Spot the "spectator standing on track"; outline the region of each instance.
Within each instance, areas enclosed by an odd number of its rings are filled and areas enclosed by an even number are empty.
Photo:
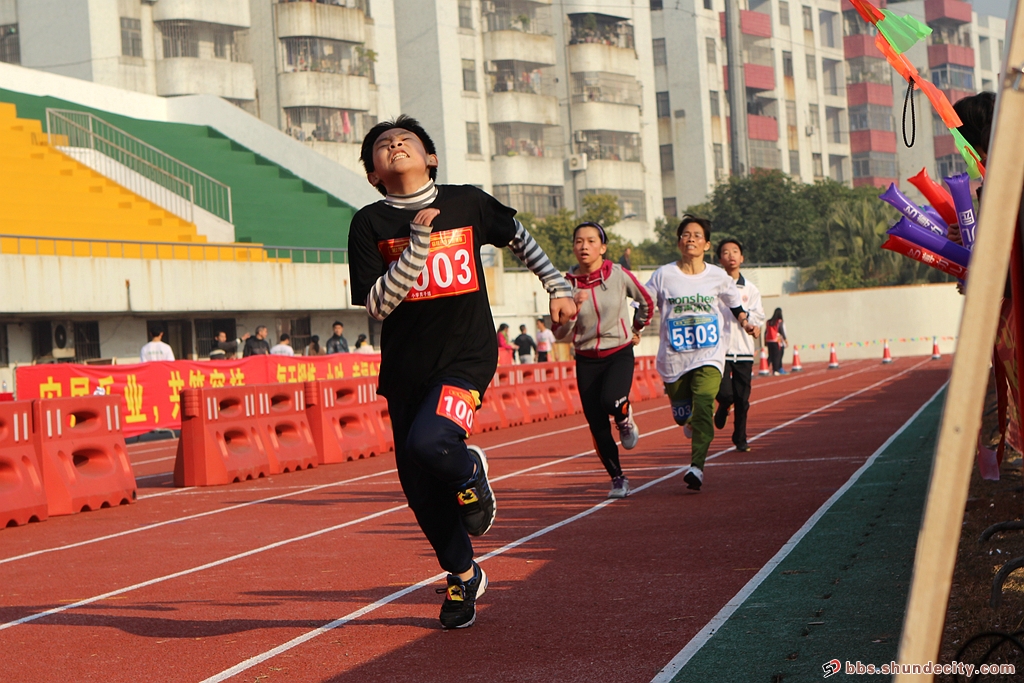
[[[704,261],[705,253],[710,250],[711,222],[686,214],[676,229],[681,260],[657,268],[646,286],[659,307],[662,323],[656,366],[671,402],[674,419],[692,440],[691,463],[684,477],[689,489],[699,490],[702,486],[704,465],[714,433],[713,416],[714,402],[720,386],[726,351],[726,341],[722,335],[724,316],[734,316],[746,332],[752,334],[756,329],[747,319],[740,294],[732,278],[722,269]]]
[[[544,321],[539,319],[536,324],[537,330],[536,338],[537,348],[537,362],[547,362],[550,353],[556,340],[554,335],[551,330],[547,329]]]
[[[359,334],[354,347],[354,353],[365,354],[372,354],[376,353],[372,345],[369,343],[365,334]]]
[[[344,325],[339,321],[335,321],[332,326],[333,335],[328,340],[326,344],[326,353],[329,355],[339,353],[349,353],[349,346],[347,340],[343,335]]]
[[[621,267],[629,271],[633,270],[632,269],[631,260],[631,247],[627,246],[622,256],[618,262]]]
[[[162,361],[175,361],[174,353],[170,346],[162,341],[163,335],[163,330],[155,328],[150,330],[150,342],[146,344],[141,348],[140,355],[141,362]]]
[[[527,334],[527,329],[526,325],[520,325],[520,334],[513,342],[516,346],[520,363],[525,364],[532,362],[537,347],[532,337]]]
[[[603,227],[594,222],[585,222],[574,228],[573,252],[578,262],[566,276],[574,288],[574,300],[577,306],[577,316],[552,331],[557,340],[571,339],[574,347],[578,391],[597,453],[611,479],[609,498],[624,498],[629,494],[630,484],[620,465],[618,448],[612,435],[609,418],[614,420],[623,448],[630,450],[636,446],[639,436],[629,400],[634,370],[634,346],[639,344],[641,332],[650,322],[653,306],[650,295],[630,271],[603,258],[607,248],[607,237]],[[640,305],[634,313],[627,297]]]
[[[783,349],[787,342],[782,312],[781,308],[776,308],[770,320],[766,323],[765,342],[768,349],[769,361],[774,375],[786,374],[783,365]]]
[[[267,327],[261,325],[256,328],[255,335],[248,338],[245,342],[243,350],[243,357],[249,357],[255,355],[268,355],[270,352],[270,346],[266,339],[268,335]]]
[[[304,354],[306,356],[317,356],[324,355],[324,350],[319,343],[319,335],[312,335],[310,343],[305,347]]]
[[[404,116],[374,125],[362,141],[361,158],[369,181],[386,199],[361,208],[350,222],[349,247],[353,305],[366,305],[368,314],[383,322],[378,392],[387,399],[394,435],[396,466],[408,503],[442,566],[449,573],[439,619],[444,628],[465,628],[475,623],[475,602],[486,590],[487,576],[474,560],[470,537],[487,533],[495,517],[495,500],[487,478],[487,458],[480,447],[466,445],[474,413],[497,368],[498,344],[488,299],[480,250],[482,245],[507,246],[541,279],[550,297],[551,319],[561,323],[576,314],[570,287],[510,209],[486,193],[471,186],[435,185],[438,161],[433,141],[415,119]],[[442,261],[451,265],[447,280],[440,276]],[[412,290],[419,279],[424,285]]]
[[[214,341],[214,345],[210,352],[209,356],[210,360],[221,360],[232,359],[236,356],[239,346],[250,337],[249,333],[245,333],[241,338],[237,338],[232,342],[227,341],[227,336],[225,331],[218,332]]]
[[[279,338],[279,343],[274,346],[270,349],[270,355],[295,356],[294,350],[291,346],[290,335],[286,333],[282,333]]]
[[[744,261],[742,245],[738,240],[730,238],[722,241],[717,247],[717,256],[720,264],[734,281],[741,296],[743,308],[748,312],[750,324],[756,327],[754,335],[746,333],[733,316],[724,316],[724,335],[727,345],[723,377],[717,397],[719,406],[714,416],[715,428],[724,429],[731,406],[735,406],[732,441],[738,451],[745,452],[751,450],[747,441],[746,426],[755,346],[754,342],[765,319],[760,293],[756,285],[746,279],[739,270]]]
[[[509,326],[505,323],[501,323],[497,330],[496,336],[499,352],[499,363],[501,363],[502,352],[506,352],[506,357],[512,359],[508,362],[514,362],[516,347],[509,342],[508,335]]]

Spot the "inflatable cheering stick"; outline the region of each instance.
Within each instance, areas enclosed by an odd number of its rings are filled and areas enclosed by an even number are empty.
[[[943,179],[949,187],[957,213],[957,217],[960,228],[960,236],[964,247],[971,251],[976,235],[976,218],[971,194],[969,174],[964,173]]]
[[[940,215],[936,209],[929,205],[925,205],[920,207],[926,216],[942,230],[943,236],[949,238],[949,227],[945,220]]]
[[[892,182],[889,187],[879,198],[893,206],[911,221],[919,226],[940,236],[945,237],[947,230],[943,230],[940,226],[936,224],[914,203],[905,196]]]
[[[890,235],[901,238],[904,240],[944,258],[966,269],[970,259],[970,252],[966,249],[942,236],[933,233],[911,222],[905,218],[902,218],[886,232]]]
[[[948,227],[957,223],[956,212],[953,203],[952,198],[945,188],[929,176],[926,169],[922,168],[920,172],[914,176],[909,177],[908,181],[918,189],[944,220]]]

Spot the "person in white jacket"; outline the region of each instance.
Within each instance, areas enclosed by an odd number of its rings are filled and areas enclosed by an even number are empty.
[[[726,317],[724,323],[727,347],[723,377],[717,397],[718,405],[714,418],[716,428],[725,429],[730,407],[734,409],[734,424],[732,440],[737,450],[744,453],[751,450],[747,440],[746,426],[756,339],[765,320],[765,316],[760,293],[755,284],[745,278],[740,270],[744,260],[742,244],[737,239],[728,238],[719,243],[716,253],[721,266],[734,281],[742,299],[742,304],[748,315],[749,323],[757,328],[755,334],[748,334],[734,318]]]

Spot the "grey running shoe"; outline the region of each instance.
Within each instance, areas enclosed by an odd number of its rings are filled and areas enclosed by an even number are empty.
[[[630,406],[628,416],[624,421],[620,422],[616,421],[615,424],[620,434],[620,441],[623,448],[627,450],[631,450],[637,445],[639,437],[639,432],[633,417],[632,410],[632,406]]]
[[[612,485],[607,498],[624,498],[628,496],[630,491],[630,486],[628,478],[624,475],[621,475],[612,479]]]
[[[490,529],[494,521],[496,513],[496,502],[487,478],[488,462],[483,450],[477,446],[470,445],[467,449],[476,466],[474,478],[467,487],[456,494],[464,528],[473,536],[482,536]]]
[[[436,589],[436,593],[445,593],[446,597],[443,603],[439,617],[442,627],[446,629],[465,628],[472,626],[475,621],[476,613],[475,606],[476,600],[484,594],[488,584],[487,576],[480,566],[473,561],[474,576],[466,582],[453,574],[447,575],[447,587],[443,589]]]

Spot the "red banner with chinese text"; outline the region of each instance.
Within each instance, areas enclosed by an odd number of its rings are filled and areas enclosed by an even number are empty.
[[[130,437],[158,429],[180,429],[180,392],[186,388],[216,387],[279,383],[299,383],[321,379],[334,379],[376,376],[379,370],[380,356],[367,354],[336,354],[317,357],[255,356],[239,360],[217,361],[176,361],[104,366],[69,364],[52,364],[17,367],[17,400],[91,395],[101,386],[106,392],[124,396],[124,435]]]

